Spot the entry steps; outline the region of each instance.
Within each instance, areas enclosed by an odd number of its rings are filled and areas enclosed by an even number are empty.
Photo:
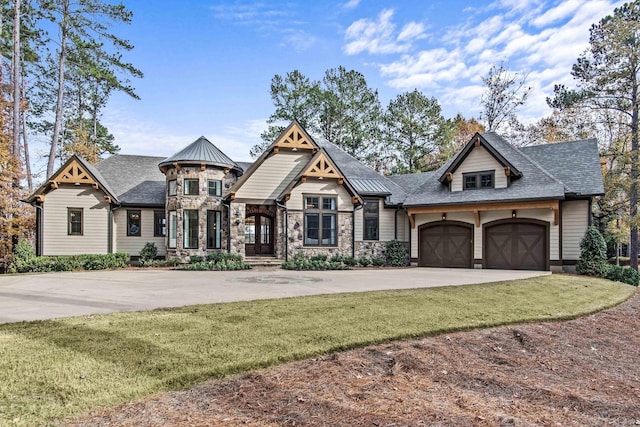
[[[253,267],[280,267],[284,260],[276,258],[273,256],[246,256],[243,261]]]

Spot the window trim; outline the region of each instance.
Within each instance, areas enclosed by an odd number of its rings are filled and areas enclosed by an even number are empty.
[[[173,180],[169,180],[167,184],[167,192],[168,196],[177,196],[177,180],[175,179],[171,179]],[[173,189],[172,187],[173,185]]]
[[[141,209],[128,209],[126,210],[127,220],[127,229],[126,227],[127,232],[126,232],[128,237],[141,237],[142,225],[142,213]],[[131,225],[130,223],[131,217],[130,215],[134,214],[137,213],[139,218],[138,219],[138,230],[136,233],[132,233],[131,230]]]
[[[183,229],[183,249],[199,249],[199,237],[196,237],[195,242],[195,246],[188,246],[186,245],[189,234],[185,226],[185,222],[187,212],[196,212],[195,221],[196,227],[199,236],[199,209],[183,209],[183,223],[182,221]]]
[[[379,199],[364,199],[363,214],[362,226],[363,234],[363,240],[368,241],[380,241],[380,203]],[[367,234],[366,222],[367,218],[366,205],[368,203],[375,204],[376,208],[375,217],[376,222],[375,233],[375,237],[371,238]]]
[[[207,182],[207,195],[213,197],[221,197],[222,195],[222,180],[216,179],[208,179]],[[211,189],[209,184],[213,182],[216,182],[216,189],[215,194],[211,194]]]
[[[487,171],[471,172],[462,174],[462,186],[464,191],[480,190],[489,189],[495,188],[495,170],[489,170]],[[481,187],[481,181],[483,176],[491,176],[491,181],[492,185],[489,187]],[[469,177],[475,177],[476,187],[467,187],[466,178]]]
[[[167,233],[167,225],[166,214],[164,210],[154,210],[154,237],[165,237]],[[158,225],[158,216],[162,214],[162,220]],[[162,234],[158,234],[158,226],[159,224],[161,228],[160,229]],[[164,233],[162,233],[162,229],[164,229]]]
[[[207,230],[206,249],[221,249],[222,237],[222,212],[218,210],[207,210]],[[214,236],[210,236],[210,224],[209,222],[211,213],[212,214],[216,223],[215,235]],[[214,245],[211,247],[209,243],[212,237],[213,237]]]
[[[185,178],[183,181],[183,195],[188,196],[198,196],[199,194],[199,178]],[[186,184],[189,182],[192,182],[195,181],[197,185],[196,186],[196,192],[194,193],[187,193],[187,191],[189,187],[190,186]]]
[[[174,210],[169,211],[167,226],[167,248],[172,249],[177,249],[177,212],[178,211]],[[172,240],[172,236],[173,234],[174,245],[171,244]]]
[[[84,236],[84,208],[71,207],[67,207],[67,231],[69,236]],[[71,211],[80,211],[80,232],[72,232]]]
[[[303,247],[338,247],[338,199],[337,195],[327,195],[303,194]],[[307,243],[307,215],[312,214],[318,215],[318,244]],[[332,244],[322,244],[323,239],[322,235],[323,231],[323,215],[333,215],[335,218],[335,227],[333,230],[332,240],[335,242]],[[306,205],[307,200],[306,199],[312,197],[318,197],[318,208],[307,208]],[[335,202],[335,209],[323,209],[324,199],[333,199]]]

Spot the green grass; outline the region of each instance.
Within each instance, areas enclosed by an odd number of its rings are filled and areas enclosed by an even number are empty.
[[[418,337],[441,332],[527,321],[571,318],[615,305],[629,298],[637,288],[604,280],[560,275],[554,275],[525,280],[472,286],[329,295],[298,298],[193,306],[144,312],[101,315],[0,325],[0,425],[39,425],[161,391],[184,388],[209,378],[216,378],[314,355],[406,337]]]

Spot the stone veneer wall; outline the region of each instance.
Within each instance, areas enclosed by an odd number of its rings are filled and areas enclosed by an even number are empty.
[[[236,171],[230,171],[225,174],[223,168],[208,166],[202,171],[200,166],[185,166],[178,168],[169,168],[166,173],[167,189],[169,180],[176,180],[176,196],[167,196],[165,212],[168,221],[170,211],[176,211],[177,219],[177,237],[176,248],[167,249],[167,258],[177,257],[185,262],[191,254],[204,256],[207,252],[220,251],[227,251],[227,227],[228,216],[227,209],[221,201],[229,187],[237,180]],[[198,248],[188,249],[183,248],[184,239],[183,226],[183,213],[185,209],[198,209],[199,233]],[[207,214],[208,210],[217,210],[222,212],[221,216],[222,220],[221,249],[207,249]],[[192,179],[199,179],[199,195],[184,195],[184,179]],[[207,180],[222,180],[222,197],[208,195]]]
[[[370,259],[377,258],[386,258],[386,241],[357,241],[355,244],[355,257],[358,258],[365,257]],[[403,242],[406,251],[407,257],[407,264],[409,261],[409,242]]]
[[[352,255],[353,231],[353,216],[352,212],[338,212],[337,224],[338,228],[337,233],[337,246],[327,247],[305,247],[303,243],[304,241],[304,212],[293,212],[289,211],[288,220],[288,256],[291,260],[297,253],[301,252],[307,257],[319,254],[350,256]]]
[[[244,203],[231,202],[231,215],[230,222],[231,220],[230,243],[230,253],[239,254],[245,258],[245,233],[244,226],[245,228],[246,206]]]

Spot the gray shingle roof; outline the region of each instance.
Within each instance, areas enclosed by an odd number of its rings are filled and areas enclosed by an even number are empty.
[[[143,205],[164,206],[165,202],[166,186],[165,176],[159,171],[158,164],[165,158],[159,157],[115,154],[93,166],[101,175],[113,190],[119,202],[125,205]]]
[[[588,196],[605,194],[599,159],[599,150],[595,139],[584,140],[524,147],[519,149],[546,170],[563,182],[567,193],[572,193],[578,196]]]
[[[312,139],[323,149],[324,149],[348,181],[355,189],[354,178],[357,182],[364,179],[368,186],[375,187],[382,190],[383,188],[387,190],[379,193],[360,193],[363,195],[378,195],[383,196],[390,195],[387,199],[387,204],[400,204],[405,197],[405,193],[404,189],[391,180],[365,165],[348,154],[334,144],[323,138],[314,135]]]
[[[241,168],[232,160],[203,136],[202,136],[194,142],[170,157],[163,160],[159,165],[160,167],[170,165],[177,162],[194,163],[202,163],[216,166],[234,168],[240,170]]]
[[[522,177],[518,179],[513,179],[508,188],[487,189],[472,191],[465,191],[449,192],[447,184],[442,184],[436,179],[428,179],[418,188],[413,190],[404,200],[404,206],[422,206],[452,204],[477,203],[508,201],[518,201],[548,199],[563,199],[565,195],[564,185],[550,173],[544,170],[534,161],[492,131],[481,135],[490,146],[501,154],[522,173]],[[446,164],[436,172],[436,176],[440,176],[450,164]]]

